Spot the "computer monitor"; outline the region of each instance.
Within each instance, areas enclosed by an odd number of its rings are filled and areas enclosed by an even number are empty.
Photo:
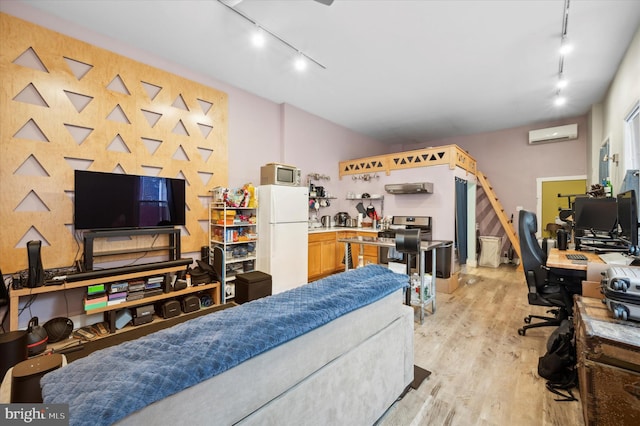
[[[586,197],[576,197],[574,206],[575,229],[582,235],[596,236],[601,235],[611,236],[614,232],[616,226],[617,216],[617,209],[616,198],[609,197],[601,198],[592,198]]]
[[[617,210],[618,222],[619,238],[624,241],[624,242],[633,246],[638,246],[638,205],[635,190],[630,190],[617,195]]]

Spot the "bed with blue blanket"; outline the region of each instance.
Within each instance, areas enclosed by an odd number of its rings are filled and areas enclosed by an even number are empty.
[[[402,304],[402,292],[409,278],[377,265],[368,266],[339,274],[281,293],[197,318],[147,336],[96,352],[45,375],[41,381],[44,404],[69,403],[70,425],[151,424],[279,424],[371,424],[377,420],[413,380],[413,309]]]

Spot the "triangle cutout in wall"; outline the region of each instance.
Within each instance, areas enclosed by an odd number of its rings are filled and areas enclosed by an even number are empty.
[[[181,171],[174,177],[177,179],[181,179],[185,181],[185,184],[186,186],[190,186],[189,181],[186,177],[182,171]]]
[[[162,116],[162,114],[151,111],[145,110],[141,110],[141,111],[146,119],[151,128],[153,128],[157,123]]]
[[[49,212],[50,210],[40,197],[36,194],[34,190],[31,190],[27,195],[18,205],[14,210],[16,212]]]
[[[120,105],[116,105],[116,106],[112,111],[107,117],[108,120],[124,123],[129,124],[131,124],[129,120],[126,115],[122,109]]]
[[[64,92],[72,104],[76,109],[78,113],[82,112],[87,105],[93,100],[93,97],[89,96],[68,91],[65,90]]]
[[[121,75],[116,75],[111,82],[107,85],[107,89],[120,93],[127,95],[130,95],[130,93],[124,82],[120,76]]]
[[[93,129],[69,124],[63,124],[68,131],[74,140],[78,145],[81,145],[93,131]]]
[[[123,167],[119,164],[117,164],[115,168],[112,171],[112,173],[119,174],[126,174],[126,172]]]
[[[141,82],[141,83],[147,95],[150,99],[150,100],[154,100],[157,95],[159,94],[162,89],[162,87],[149,83],[142,81]]]
[[[213,173],[207,172],[198,172],[198,176],[199,175],[202,182],[205,186],[208,185],[208,184],[210,180],[213,176]]]
[[[143,143],[149,152],[149,153],[153,155],[162,144],[164,142],[161,140],[157,140],[143,137],[141,139]]]
[[[33,49],[30,47],[21,54],[21,55],[14,60],[13,63],[22,66],[36,70],[46,72],[48,73],[48,70]]]
[[[211,149],[200,147],[197,148],[197,149],[201,156],[204,162],[207,162],[213,153],[213,150]]]
[[[68,157],[64,157],[65,160],[72,170],[87,170],[91,165],[94,161],[94,160],[83,159]]]
[[[187,156],[186,152],[182,146],[180,145],[176,151],[174,153],[172,157],[172,159],[177,160],[182,160],[189,161],[189,157]]]
[[[17,138],[30,140],[44,142],[49,142],[49,140],[32,118],[30,119],[25,124],[14,136],[14,138]]]
[[[120,135],[118,134],[111,142],[108,146],[106,150],[110,151],[127,153],[131,153],[131,152],[126,144]]]
[[[32,153],[14,172],[14,175],[29,176],[34,176],[49,177],[50,175]]]
[[[186,129],[186,128],[183,123],[180,119],[172,131],[172,133],[176,134],[181,135],[189,136],[189,134]]]
[[[72,73],[79,81],[94,67],[92,65],[88,64],[66,57],[64,59]]]
[[[27,242],[34,240],[40,240],[43,247],[50,246],[50,244],[43,235],[39,232],[35,226],[31,226],[23,236],[17,243],[13,248],[26,248]]]
[[[202,110],[205,115],[208,114],[209,110],[212,108],[213,104],[213,103],[204,100],[198,99],[197,100]]]
[[[198,123],[198,126],[201,132],[203,137],[206,139],[209,135],[213,129],[213,126],[206,125],[204,124]]]
[[[181,94],[179,94],[172,104],[173,107],[187,111],[189,111],[189,110]]]
[[[150,166],[142,166],[143,171],[145,176],[159,176],[161,171],[162,171],[162,168],[158,167]]]
[[[24,89],[13,98],[14,101],[17,101],[45,107],[50,107],[32,83],[29,83]]]

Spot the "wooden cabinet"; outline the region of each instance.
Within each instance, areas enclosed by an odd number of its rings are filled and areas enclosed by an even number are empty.
[[[376,246],[368,245],[364,245],[364,265],[371,264],[379,264],[379,259],[378,252],[379,248]],[[357,260],[358,262],[359,248],[359,247],[352,248],[352,255],[355,254],[355,260],[354,266],[358,265]],[[370,232],[357,232],[357,236],[370,237],[378,235]]]
[[[577,297],[574,312],[578,375],[578,379],[585,422],[586,426],[597,425],[639,425],[640,415],[640,326],[635,322],[614,320],[605,305],[598,299]]]
[[[336,272],[336,232],[326,232],[322,233],[310,234],[308,242],[308,279],[311,281]]]

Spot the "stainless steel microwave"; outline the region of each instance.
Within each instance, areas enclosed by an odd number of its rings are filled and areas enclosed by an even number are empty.
[[[260,185],[277,185],[300,186],[301,182],[301,171],[296,167],[288,165],[276,163],[269,163],[261,167],[261,172]]]

